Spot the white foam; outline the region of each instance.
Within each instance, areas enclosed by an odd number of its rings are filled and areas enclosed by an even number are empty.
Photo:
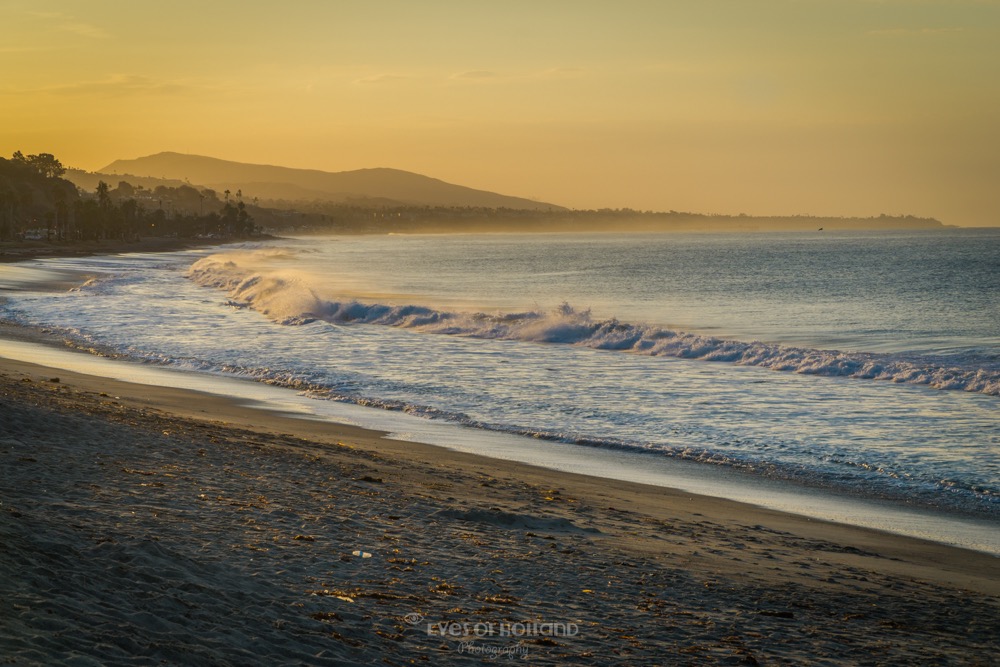
[[[367,303],[338,297],[334,288],[313,283],[308,275],[285,269],[261,270],[257,266],[261,251],[211,255],[192,264],[187,275],[199,285],[226,290],[234,306],[251,308],[280,324],[301,324],[316,321],[393,326],[429,333],[555,344],[569,344],[604,350],[616,350],[652,356],[664,356],[762,367],[779,371],[925,385],[938,389],[969,391],[1000,397],[1000,367],[953,362],[942,357],[834,351],[779,345],[756,341],[747,342],[606,319],[593,319],[589,310],[580,311],[566,303],[552,312],[492,313],[443,311],[425,306]]]
[[[182,388],[231,398],[253,408],[282,411],[292,417],[333,421],[386,432],[394,439],[429,444],[503,460],[518,461],[555,470],[673,488],[708,496],[720,497],[796,514],[940,542],[1000,556],[1000,535],[995,520],[971,518],[908,507],[895,503],[836,494],[748,474],[718,466],[707,466],[673,458],[660,458],[600,448],[588,449],[584,457],[571,445],[498,432],[482,431],[443,421],[421,419],[402,412],[373,409],[351,404],[313,400],[305,393],[219,375],[180,370],[95,356],[33,343],[0,339],[0,356],[56,368],[138,384]]]

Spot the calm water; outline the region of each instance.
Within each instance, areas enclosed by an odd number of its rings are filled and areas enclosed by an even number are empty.
[[[607,450],[692,460],[868,497],[894,499],[962,514],[997,517],[1000,507],[1000,230],[951,230],[938,232],[717,235],[479,235],[323,237],[205,252],[39,261],[35,268],[84,270],[98,277],[77,291],[65,293],[11,293],[0,317],[55,328],[92,349],[203,372],[234,374],[297,388],[315,397],[394,410],[485,429],[571,443],[580,457]]]

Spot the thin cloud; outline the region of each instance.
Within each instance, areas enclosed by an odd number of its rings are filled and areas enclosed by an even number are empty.
[[[32,46],[9,46],[7,47],[0,47],[0,54],[32,53],[35,53],[52,50],[54,49]]]
[[[106,39],[110,37],[109,33],[99,26],[89,22],[83,21],[61,12],[30,12],[29,16],[38,20],[50,23],[52,30],[73,34],[90,39]]]
[[[171,81],[161,81],[140,75],[118,74],[105,79],[53,85],[37,89],[33,92],[41,92],[58,95],[91,95],[110,96],[153,93],[160,94],[170,94],[192,89],[189,84]]]
[[[573,67],[554,67],[541,71],[538,75],[539,77],[548,78],[568,78],[582,76],[584,72],[583,68]]]
[[[363,84],[389,84],[404,81],[409,79],[409,77],[400,75],[390,74],[380,74],[366,77],[357,80],[356,83]]]
[[[95,25],[83,22],[68,22],[57,26],[58,30],[74,34],[91,39],[105,39],[111,36],[103,29]]]
[[[403,75],[390,73],[374,74],[355,79],[353,83],[359,85],[387,85],[418,82],[428,85],[471,85],[482,84],[501,85],[547,79],[563,79],[576,78],[585,74],[583,69],[571,67],[555,67],[543,70],[515,73],[505,73],[492,70],[466,70],[450,74],[438,73],[424,73],[412,75]]]
[[[582,76],[584,72],[582,68],[568,67],[555,67],[543,70],[505,74],[488,70],[475,70],[460,72],[449,76],[451,80],[463,82],[499,83],[497,84],[525,82],[536,80],[574,78]]]
[[[455,79],[475,80],[494,79],[499,78],[500,75],[496,72],[483,70],[475,70],[458,73],[453,75],[452,78]]]
[[[957,27],[929,28],[899,28],[881,29],[868,31],[867,35],[876,36],[899,37],[923,37],[961,33],[965,29]]]

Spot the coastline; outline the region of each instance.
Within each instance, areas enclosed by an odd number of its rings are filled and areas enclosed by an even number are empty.
[[[265,662],[266,655],[294,655],[316,664],[384,659],[392,665],[425,656],[437,662],[480,664],[485,650],[523,651],[533,664],[663,661],[682,664],[836,661],[902,664],[931,660],[983,665],[994,655],[1000,622],[1000,560],[990,555],[664,488],[555,471],[382,437],[378,432],[273,413],[193,391],[145,386],[0,358],[3,531],[3,578],[0,647],[28,664],[84,655],[112,663],[126,654],[207,662]],[[574,636],[437,636],[427,628],[436,623],[528,622],[577,624]],[[191,609],[216,609],[209,634],[194,635]],[[181,594],[201,582],[206,566],[228,573],[214,587]],[[110,550],[117,566],[113,585],[99,583],[111,565],[98,555]],[[133,618],[117,629],[108,626],[108,613]]]
[[[180,370],[89,353],[68,344],[62,336],[46,329],[0,322],[0,357],[51,367],[54,373],[70,372],[122,381],[144,387],[187,388],[265,410],[281,411],[297,419],[349,425],[385,434],[391,441],[403,441],[496,460],[513,461],[547,470],[671,489],[697,496],[719,498],[823,522],[848,525],[925,540],[1000,557],[996,525],[984,517],[951,513],[890,500],[839,493],[819,485],[804,485],[786,480],[775,480],[714,465],[590,447],[583,453],[557,442],[480,430],[411,416],[405,413],[317,399],[291,389],[248,380]],[[57,289],[52,284],[34,282],[33,289]]]
[[[247,240],[274,240],[278,237],[266,236],[245,239],[146,237],[134,241],[108,240],[65,242],[32,241],[14,242],[0,242],[0,263],[13,263],[38,259],[64,257],[78,257],[126,253],[171,252],[201,247],[207,247]]]

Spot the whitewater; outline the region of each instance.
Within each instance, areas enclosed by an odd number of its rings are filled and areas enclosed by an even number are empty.
[[[283,325],[307,324],[318,319],[333,323],[381,325],[415,329],[421,332],[542,343],[574,344],[600,350],[627,351],[646,355],[738,363],[783,371],[924,384],[941,389],[956,389],[1000,395],[1000,371],[991,364],[986,368],[956,360],[923,355],[914,357],[858,352],[851,353],[733,340],[665,329],[644,324],[626,323],[616,319],[594,320],[589,309],[580,313],[566,301],[550,312],[534,311],[511,313],[455,312],[436,310],[427,306],[372,303],[321,296],[321,282],[305,279],[295,271],[257,270],[258,265],[275,257],[288,258],[286,252],[261,251],[250,253],[231,253],[198,260],[187,275],[199,284],[227,291],[232,307],[249,307]]]
[[[91,278],[71,292],[14,292],[0,308],[4,321],[53,329],[75,346],[98,354],[202,374],[249,379],[296,392],[312,401],[364,407],[459,427],[471,442],[478,433],[529,437],[526,447],[558,447],[559,456],[606,461],[636,456],[648,466],[681,461],[852,497],[990,520],[1000,516],[1000,235],[994,230],[717,235],[451,235],[306,237],[180,253],[37,261],[23,270],[73,271]]]

